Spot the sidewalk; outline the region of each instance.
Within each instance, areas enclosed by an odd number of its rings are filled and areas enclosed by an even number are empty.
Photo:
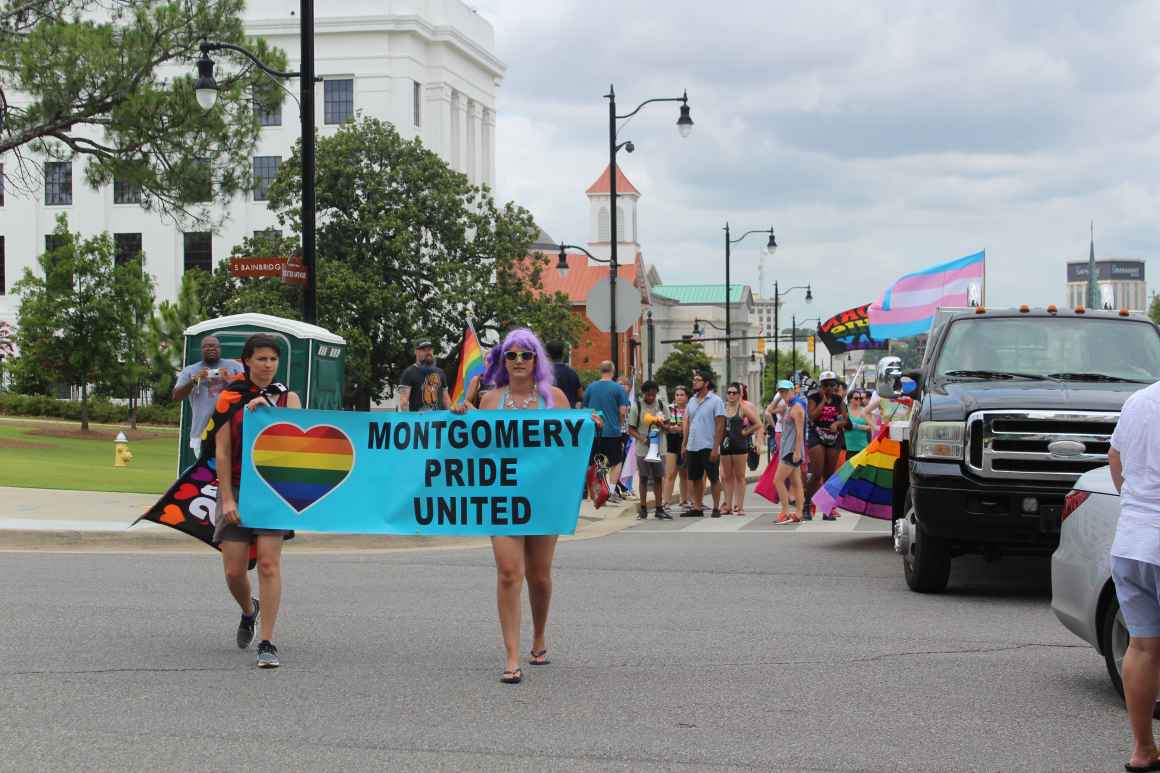
[[[205,550],[199,542],[173,529],[149,522],[130,525],[158,500],[155,495],[0,487],[0,550],[135,550],[193,552]],[[489,544],[488,538],[414,537],[375,535],[355,535],[299,531],[302,538],[287,542],[287,550],[385,550],[482,546]],[[563,539],[587,539],[613,533],[633,524],[637,504],[631,500],[619,506],[607,506],[598,510],[586,499],[582,503],[575,535]]]

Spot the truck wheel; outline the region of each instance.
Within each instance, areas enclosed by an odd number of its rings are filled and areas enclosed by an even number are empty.
[[[949,577],[951,556],[948,545],[943,539],[929,535],[917,521],[912,498],[909,491],[906,498],[905,522],[899,525],[909,533],[909,541],[903,556],[905,577],[910,590],[921,593],[938,593],[945,590]]]
[[[1122,699],[1123,698],[1122,669],[1123,659],[1130,641],[1130,636],[1120,611],[1118,600],[1113,593],[1101,623],[1101,649],[1104,654],[1106,667],[1113,686]],[[1160,702],[1154,707],[1153,714],[1154,718],[1160,719]]]

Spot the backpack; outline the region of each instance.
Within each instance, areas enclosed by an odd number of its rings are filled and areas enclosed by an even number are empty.
[[[635,405],[637,412],[637,420],[633,426],[639,425],[642,411],[642,403],[639,397],[635,398]],[[667,409],[663,399],[658,396],[658,404],[662,415]]]

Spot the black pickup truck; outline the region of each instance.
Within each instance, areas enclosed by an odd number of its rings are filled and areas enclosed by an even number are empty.
[[[918,398],[911,417],[911,425],[895,475],[893,535],[909,587],[916,592],[941,592],[947,585],[952,557],[971,553],[988,556],[1050,554],[1057,546],[1064,497],[1080,474],[1106,464],[1110,440],[1123,404],[1131,393],[1160,379],[1160,329],[1147,318],[1122,312],[1020,308],[1015,310],[968,309],[939,315],[929,337],[921,371],[906,374],[918,382]]]

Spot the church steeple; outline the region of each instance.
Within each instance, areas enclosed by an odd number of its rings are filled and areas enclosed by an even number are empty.
[[[1101,295],[1098,280],[1094,251],[1094,219],[1091,223],[1091,235],[1089,249],[1088,275],[1087,290],[1087,307],[1093,309],[1097,309],[1101,307]]]
[[[611,240],[611,169],[607,166],[602,174],[586,191],[590,204],[590,236],[589,245],[593,253],[603,257],[609,255]],[[637,230],[637,205],[641,194],[625,175],[618,164],[616,171],[617,177],[617,234],[618,250],[622,255],[639,250]]]

